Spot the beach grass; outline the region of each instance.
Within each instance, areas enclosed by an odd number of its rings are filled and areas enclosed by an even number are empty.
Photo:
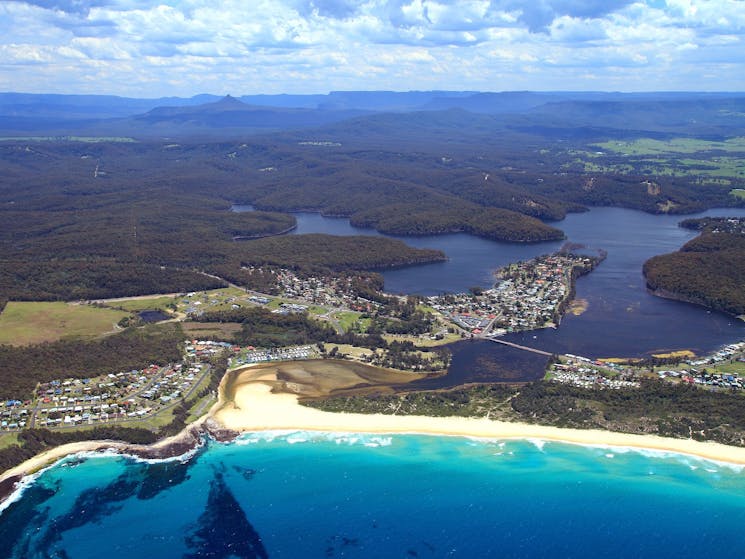
[[[156,432],[162,427],[169,424],[173,420],[175,407],[175,405],[162,410],[161,410],[154,414],[141,419],[119,423],[119,426],[131,428],[144,428]],[[91,428],[96,426],[91,425]]]
[[[187,419],[187,425],[197,420],[205,414],[217,400],[216,396],[212,394],[209,394],[196,401],[189,411],[189,415]]]
[[[55,341],[64,338],[90,338],[116,331],[116,325],[122,318],[130,316],[130,312],[88,305],[59,302],[16,302],[12,301],[7,304],[0,317],[0,344],[8,344],[16,346]]]
[[[652,357],[660,359],[691,359],[695,358],[695,353],[690,350],[679,350],[666,353],[652,354]]]

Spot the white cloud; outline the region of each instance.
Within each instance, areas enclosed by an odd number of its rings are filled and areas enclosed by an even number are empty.
[[[652,89],[656,85],[689,89],[745,89],[745,2],[738,0],[339,0],[182,0],[38,0],[31,2],[0,0],[0,88],[33,91],[93,91],[145,96],[231,91],[235,93],[327,91],[333,89]]]

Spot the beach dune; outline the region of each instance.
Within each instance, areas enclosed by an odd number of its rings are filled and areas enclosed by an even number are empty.
[[[495,421],[485,418],[443,417],[385,414],[334,413],[303,406],[298,402],[301,396],[330,394],[339,390],[339,378],[332,383],[328,374],[314,375],[312,369],[297,367],[245,367],[227,374],[221,382],[218,401],[207,414],[179,434],[149,446],[134,445],[113,441],[87,441],[62,445],[40,454],[0,475],[0,501],[5,500],[24,477],[66,456],[79,453],[105,450],[154,458],[183,454],[198,444],[201,431],[206,428],[210,433],[226,432],[231,433],[270,431],[305,431],[372,434],[418,434],[438,436],[455,436],[497,440],[517,439],[551,441],[599,447],[640,449],[658,452],[684,454],[718,462],[745,465],[745,448],[728,446],[717,443],[595,430],[569,429],[514,422]],[[360,380],[376,382],[380,379],[360,378],[360,372],[366,376],[368,371],[360,368],[341,376],[341,387],[349,386]]]
[[[298,394],[277,391],[284,385],[269,371],[247,371],[240,374],[231,387],[212,411],[213,418],[226,428],[241,432],[269,430],[287,430],[389,434],[404,433],[470,437],[490,439],[535,439],[593,446],[624,447],[687,454],[711,460],[745,465],[745,448],[733,447],[711,442],[702,442],[686,439],[675,439],[649,435],[636,435],[597,430],[569,429],[521,423],[495,421],[484,418],[440,417],[345,413],[333,413],[303,406],[298,401]]]

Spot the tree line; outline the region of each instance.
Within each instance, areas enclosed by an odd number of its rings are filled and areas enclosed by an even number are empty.
[[[643,271],[648,287],[664,296],[676,297],[735,315],[745,314],[745,235],[739,232],[712,231],[713,223],[707,223],[700,235],[686,244],[677,252],[653,257],[645,262]]]
[[[151,325],[140,328],[130,328],[120,333],[90,341],[63,340],[20,347],[0,345],[0,398],[7,399],[14,398],[21,399],[30,398],[37,383],[68,377],[89,378],[104,374],[145,368],[152,364],[163,365],[170,362],[179,362],[182,357],[181,344],[184,338],[180,325],[172,323]]]
[[[742,394],[734,392],[716,392],[692,386],[650,379],[642,381],[642,387],[617,390],[602,390],[576,387],[568,384],[540,381],[522,385],[494,384],[463,387],[450,390],[341,397],[302,401],[306,405],[334,412],[389,413],[395,409],[397,415],[421,414],[433,416],[491,417],[497,419],[583,429],[597,429],[644,434],[652,433],[662,436],[714,441],[735,446],[745,446],[745,408]]]

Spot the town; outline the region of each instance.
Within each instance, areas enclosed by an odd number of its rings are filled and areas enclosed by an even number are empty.
[[[185,344],[183,361],[162,366],[152,365],[144,369],[110,373],[92,378],[70,377],[39,384],[31,400],[9,399],[0,403],[0,430],[9,431],[35,427],[67,428],[106,423],[123,423],[148,419],[173,407],[183,400],[187,400],[207,382],[211,366],[210,358],[226,353],[230,355],[230,367],[236,367],[245,364],[287,360],[309,359],[318,356],[318,350],[310,346],[261,350],[251,347],[242,348],[234,344],[204,340],[193,340]]]
[[[270,348],[237,345],[223,341],[191,340],[184,345],[183,361],[162,366],[153,365],[141,370],[115,371],[93,378],[73,375],[38,385],[31,399],[12,398],[0,403],[0,431],[10,431],[38,427],[61,429],[106,423],[147,421],[172,408],[196,394],[208,384],[212,358],[228,354],[230,368],[258,363],[325,358],[351,359],[383,367],[399,366],[414,371],[446,370],[449,363],[448,351],[423,353],[405,336],[388,336],[395,341],[396,360],[391,359],[391,350],[382,352],[340,344],[327,351],[323,344]],[[495,273],[496,283],[492,289],[474,289],[469,293],[439,295],[418,300],[430,317],[432,332],[417,336],[437,344],[453,340],[445,336],[494,338],[506,333],[556,326],[573,294],[573,283],[579,275],[590,273],[604,258],[563,252],[505,266]],[[178,316],[197,318],[207,310],[237,309],[246,306],[261,306],[277,313],[307,313],[330,322],[341,332],[357,327],[383,308],[380,302],[360,296],[358,286],[374,288],[364,276],[300,276],[288,269],[273,269],[278,295],[249,292],[232,287],[206,292],[192,292],[175,297],[165,307]],[[591,389],[617,389],[639,388],[643,378],[657,378],[667,382],[685,383],[711,390],[745,390],[745,341],[726,346],[709,356],[677,361],[675,365],[594,360],[570,354],[559,356],[547,369],[546,380]],[[206,411],[207,400],[200,411]]]
[[[640,388],[640,380],[654,378],[673,383],[682,383],[712,390],[745,390],[745,340],[728,345],[706,357],[685,359],[673,364],[637,363],[630,361],[622,364],[611,360],[592,360],[585,357],[567,354],[559,357],[557,362],[551,364],[548,369],[546,379],[553,382],[563,383],[586,388],[601,389]]]
[[[496,336],[509,332],[516,332],[557,326],[566,305],[573,295],[573,283],[577,276],[588,273],[600,262],[601,258],[568,253],[541,256],[524,262],[513,263],[495,272],[497,280],[493,288],[485,290],[473,289],[470,293],[448,294],[428,298],[427,303],[464,331],[476,336]]]

